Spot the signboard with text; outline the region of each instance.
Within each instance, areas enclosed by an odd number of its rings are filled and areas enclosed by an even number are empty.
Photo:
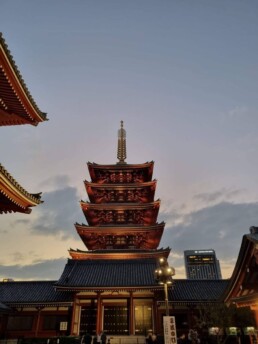
[[[66,322],[60,322],[60,331],[67,331],[68,323]]]
[[[164,343],[167,344],[176,344],[177,342],[176,326],[175,317],[173,316],[165,316],[163,317],[164,335]]]

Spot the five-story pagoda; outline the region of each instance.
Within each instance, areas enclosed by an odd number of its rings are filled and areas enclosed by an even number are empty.
[[[110,335],[145,335],[149,330],[156,331],[157,316],[156,293],[159,288],[155,280],[154,273],[159,258],[167,258],[171,249],[158,249],[165,223],[157,223],[160,201],[154,199],[156,180],[152,180],[154,161],[141,164],[129,164],[125,163],[126,155],[126,133],[121,120],[121,127],[118,132],[118,163],[111,165],[101,165],[88,162],[88,166],[91,182],[85,181],[85,186],[90,202],[81,201],[81,208],[89,225],[75,223],[76,229],[87,249],[86,251],[69,249],[70,257],[64,271],[56,285],[57,290],[74,291],[74,298],[71,333],[76,335],[84,331],[95,333],[103,331]]]

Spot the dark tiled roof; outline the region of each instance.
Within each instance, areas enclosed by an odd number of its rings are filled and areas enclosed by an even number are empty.
[[[72,294],[65,292],[59,291],[55,291],[54,283],[57,281],[22,281],[18,282],[0,282],[0,301],[6,305],[15,304],[48,303],[57,303],[69,302],[73,301]]]
[[[106,262],[94,261],[79,261],[69,260],[59,281],[8,282],[4,282],[0,283],[0,310],[6,310],[6,306],[38,304],[36,305],[72,303],[74,293],[57,290],[55,290],[55,285],[69,288],[84,287],[88,288],[93,287],[142,287],[149,287],[158,286],[155,281],[153,272],[156,267],[156,261],[152,259],[146,259],[136,265],[135,262],[125,261]],[[169,288],[169,301],[180,303],[193,303],[205,301],[217,301],[227,285],[229,280],[191,280],[182,279],[178,280],[174,280],[173,288]],[[163,292],[160,295],[160,301],[163,301]]]
[[[95,287],[146,287],[157,286],[154,276],[154,270],[156,269],[157,265],[156,259],[145,259],[105,260],[71,260],[69,259],[59,280],[56,284],[57,286],[70,287],[88,287],[86,288]]]
[[[78,288],[84,288],[125,287],[141,287],[145,288],[150,287],[160,287],[155,280],[154,272],[157,267],[157,263],[155,259],[136,259],[134,260],[69,260],[60,279],[56,284],[57,287]],[[182,302],[207,301],[218,300],[228,284],[229,280],[197,280],[175,279],[173,288],[169,288],[169,297],[170,301]]]
[[[218,301],[218,300],[224,291],[228,284],[230,280],[199,280],[175,279],[173,287],[169,289],[169,301],[183,302],[214,301]]]

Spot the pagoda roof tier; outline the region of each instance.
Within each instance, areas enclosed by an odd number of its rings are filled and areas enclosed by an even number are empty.
[[[88,162],[87,164],[92,182],[101,183],[109,183],[113,184],[120,183],[135,183],[151,181],[153,172],[154,162],[153,161],[140,164],[127,164],[125,163],[121,164],[103,165]]]
[[[153,258],[157,259],[162,258],[168,258],[171,250],[168,246],[167,248],[163,248],[151,250],[139,249],[111,249],[101,250],[103,249],[87,251],[70,249],[69,253],[72,259],[79,260],[94,260],[99,259],[105,261],[106,259],[113,260],[119,260],[136,259],[134,260],[145,258]]]
[[[153,202],[155,193],[156,185],[156,180],[153,181],[142,183],[115,184],[103,184],[95,183],[84,181],[85,187],[89,198],[91,202],[95,203],[122,202],[137,202],[144,203]]]
[[[163,222],[152,226],[118,226],[112,227],[108,226],[100,227],[94,227],[85,225],[75,224],[76,229],[81,238],[88,250],[103,249],[107,249],[111,247],[119,248],[124,247],[128,247],[148,249],[156,249],[159,245],[164,229],[165,223]]]
[[[37,194],[30,194],[22,187],[18,183],[0,163],[0,213],[20,212],[25,213],[30,213],[31,211],[30,207],[32,207],[42,203],[41,198],[41,193]]]
[[[0,126],[10,125],[29,124],[36,126],[39,123],[47,120],[45,113],[41,112],[32,97],[17,67],[1,33],[0,34]]]
[[[160,201],[158,200],[151,203],[142,203],[144,204],[136,203],[116,203],[94,204],[87,202],[81,201],[81,207],[83,211],[88,223],[90,226],[109,225],[124,225],[122,224],[134,225],[134,224],[147,226],[156,224],[158,214],[160,205]]]

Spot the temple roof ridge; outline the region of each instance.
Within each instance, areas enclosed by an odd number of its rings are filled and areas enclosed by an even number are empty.
[[[31,200],[38,204],[41,203],[43,203],[44,202],[40,200],[41,196],[42,193],[40,192],[41,193],[32,194],[26,191],[12,176],[4,167],[0,162],[0,174],[4,177],[5,177],[7,181],[15,187],[18,191]]]
[[[53,284],[57,281],[56,280],[51,280],[53,279],[49,280],[19,280],[15,281],[17,280],[9,281],[0,281],[0,285],[15,284],[13,283],[18,284],[39,284],[37,283],[49,284],[53,283]]]
[[[172,249],[169,247],[165,247],[167,248],[160,247],[162,248],[154,249],[147,249],[129,248],[122,248],[124,249],[119,248],[115,249],[116,248],[102,250],[104,249],[88,250],[74,249],[70,248],[69,251],[75,252],[88,254],[101,253],[105,254],[108,253],[131,253],[129,252],[136,253],[134,252],[141,253],[157,253],[170,251]],[[70,259],[69,257],[68,260]]]
[[[143,208],[158,204],[162,203],[160,199],[158,199],[152,202],[140,203],[142,202],[126,202],[128,203],[122,202],[118,202],[100,203],[93,203],[87,200],[88,201],[85,201],[81,200],[80,203],[89,205],[92,207],[101,208],[124,207],[130,207],[128,208],[137,207],[141,207]]]
[[[110,187],[108,188],[118,187],[122,188],[123,187],[133,187],[135,188],[141,186],[146,186],[157,183],[157,179],[154,179],[150,181],[139,182],[123,183],[99,183],[90,181],[85,179],[84,182],[86,184],[93,186],[100,187],[98,188],[105,187]]]
[[[146,166],[154,164],[154,160],[150,160],[152,161],[147,161],[143,163],[127,164],[129,163],[122,165],[117,165],[117,163],[111,164],[100,164],[93,162],[88,161],[87,164],[88,166],[91,165],[98,168],[108,167],[110,168],[121,169],[121,167],[131,168],[131,167],[135,166],[139,166],[146,165]]]
[[[145,249],[141,248],[131,248],[124,249],[126,248],[111,248],[101,249],[101,248],[93,250],[92,249],[87,251],[70,249],[68,252],[73,260],[81,261],[88,260],[102,260],[106,262],[106,260],[113,260],[115,261],[120,260],[125,261],[129,259],[137,261],[135,260],[150,258],[156,259],[163,258],[168,258],[171,250],[170,248],[163,249],[163,248],[158,249],[156,248],[151,249],[149,248]]]
[[[141,228],[146,229],[150,227],[155,227],[159,225],[165,225],[165,222],[163,221],[159,222],[156,222],[158,223],[152,225],[146,226],[138,224],[123,224],[117,225],[116,223],[115,227],[114,224],[101,225],[91,226],[87,224],[83,223],[79,223],[77,222],[73,224],[76,225],[91,228],[96,228],[94,229],[101,228],[105,228],[110,227],[110,228],[114,227],[118,228],[118,227],[125,228]]]
[[[6,57],[9,62],[9,64],[13,70],[18,80],[24,91],[24,93],[28,99],[31,103],[41,120],[44,121],[48,120],[47,115],[46,113],[41,111],[38,107],[35,101],[30,93],[26,84],[18,68],[10,51],[6,43],[2,33],[0,31],[0,49],[2,46],[3,51],[6,56]],[[34,124],[37,125],[38,123]]]

